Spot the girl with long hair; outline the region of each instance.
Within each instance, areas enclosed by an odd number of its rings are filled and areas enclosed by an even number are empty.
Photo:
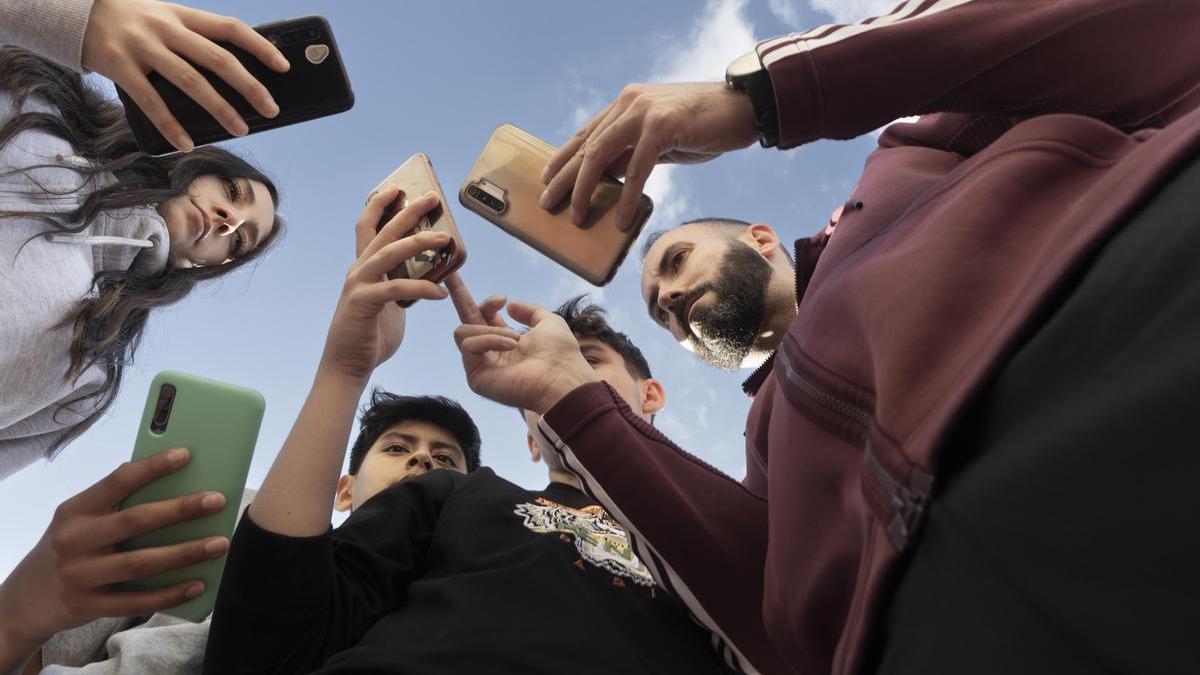
[[[283,226],[275,211],[279,193],[263,173],[235,155],[214,146],[157,158],[137,149],[121,108],[87,86],[79,75],[19,48],[0,48],[0,444],[0,479],[40,457],[50,457],[94,422],[110,406],[119,389],[124,369],[133,357],[152,310],[181,300],[201,281],[223,275],[254,261],[279,237]]]

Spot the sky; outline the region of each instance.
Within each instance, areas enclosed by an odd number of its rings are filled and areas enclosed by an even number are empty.
[[[325,332],[354,252],[353,227],[368,191],[415,152],[426,152],[436,168],[470,255],[461,274],[478,299],[497,293],[553,307],[581,292],[608,309],[611,323],[639,345],[667,392],[667,406],[655,423],[674,442],[736,478],[744,476],[744,421],[751,401],[739,389],[748,372],[726,373],[702,364],[649,321],[639,291],[640,256],[632,252],[611,284],[597,289],[458,205],[456,190],[495,126],[507,121],[557,145],[632,82],[720,81],[727,63],[763,39],[832,22],[848,23],[890,10],[891,0],[712,0],[705,2],[510,3],[478,2],[399,3],[198,0],[191,6],[237,17],[252,25],[309,14],[325,15],[333,29],[356,95],[355,107],[346,113],[229,142],[224,145],[262,167],[279,184],[285,239],[252,270],[235,273],[198,290],[174,307],[156,311],[117,401],[105,418],[51,462],[40,462],[4,480],[0,492],[0,577],[5,576],[40,538],[57,505],[103,477],[130,456],[150,381],[161,370],[177,370],[257,389],[268,402],[247,485],[260,485],[304,401],[323,346]],[[656,210],[643,235],[698,217],[729,217],[770,224],[785,241],[817,233],[850,191],[876,138],[871,134],[849,141],[824,141],[788,151],[750,147],[699,166],[657,167],[646,186]],[[481,428],[484,463],[521,486],[540,490],[547,482],[544,465],[531,463],[519,415],[470,392],[451,334],[458,322],[450,301],[418,303],[408,311],[406,337],[396,356],[376,370],[371,383],[401,394],[442,394],[463,403]]]

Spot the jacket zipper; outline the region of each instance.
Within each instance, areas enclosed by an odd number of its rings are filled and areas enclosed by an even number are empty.
[[[864,445],[864,460],[871,474],[887,494],[893,517],[887,526],[887,534],[894,547],[899,551],[903,551],[922,519],[931,494],[932,476],[914,468],[907,486],[895,477],[878,459],[868,438]],[[866,428],[870,426],[872,419],[871,412],[845,400],[830,392],[803,375],[795,367],[782,344],[777,352],[777,358],[782,365],[789,381],[818,405]]]

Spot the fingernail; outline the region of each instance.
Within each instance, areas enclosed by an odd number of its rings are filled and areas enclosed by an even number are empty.
[[[198,582],[188,587],[184,594],[187,599],[192,599],[201,595],[204,591],[204,587],[202,583]]]
[[[183,152],[188,152],[194,149],[194,144],[191,138],[185,133],[175,136],[175,146]]]
[[[573,205],[570,209],[570,218],[571,222],[577,226],[581,224],[582,220],[577,209]]]
[[[290,64],[288,60],[284,57],[282,55],[278,55],[275,60],[276,66],[285,70],[290,69]]]
[[[202,507],[206,510],[215,510],[223,507],[225,500],[224,495],[220,493],[208,493],[202,497],[201,502]]]
[[[272,117],[276,116],[280,112],[280,108],[276,102],[273,98],[268,98],[266,101],[266,105],[267,111],[266,113],[268,117]]]
[[[539,206],[544,209],[549,209],[552,205],[550,199],[549,190],[544,190],[539,199]]]
[[[248,126],[243,120],[239,120],[233,123],[233,133],[237,136],[243,136],[247,134],[249,130]]]
[[[167,454],[167,459],[172,463],[179,463],[183,461],[188,457],[188,453],[187,449],[181,448],[171,450]]]
[[[616,226],[618,230],[625,230],[626,219],[627,220],[624,213],[621,209],[617,209],[614,220]]]
[[[549,165],[545,166],[540,174],[540,179],[543,184],[547,183],[550,178],[550,174]]]
[[[211,556],[216,556],[222,554],[228,550],[228,540],[219,537],[208,540],[204,545],[204,551]]]

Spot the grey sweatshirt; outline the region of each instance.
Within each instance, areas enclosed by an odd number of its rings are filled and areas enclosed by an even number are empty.
[[[73,326],[60,325],[67,313],[92,292],[94,274],[101,270],[124,270],[135,266],[149,272],[163,269],[169,252],[166,225],[152,206],[101,214],[80,234],[54,233],[52,227],[33,218],[0,218],[0,480],[41,457],[64,430],[85,418],[94,409],[92,401],[61,409],[59,404],[97,389],[106,376],[101,366],[93,366],[71,381],[66,380]],[[73,208],[98,185],[83,185],[79,174],[66,167],[82,161],[66,141],[40,131],[24,131],[0,148],[0,210],[53,213]],[[0,125],[14,115],[10,94],[0,91]],[[51,105],[30,99],[24,109],[58,113]],[[45,163],[55,165],[26,171],[10,172]]]
[[[93,0],[0,0],[0,44],[21,46],[62,65],[77,70],[83,70],[81,65],[83,40]]]

